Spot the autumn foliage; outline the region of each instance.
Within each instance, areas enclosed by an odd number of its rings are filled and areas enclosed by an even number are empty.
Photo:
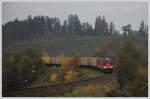
[[[79,61],[79,57],[75,56],[73,57],[64,57],[61,62],[61,69],[63,76],[64,74],[64,79],[67,81],[73,80],[77,77],[79,73],[77,72],[79,72],[78,65]]]
[[[135,73],[136,74],[136,78],[133,82],[132,80],[132,86],[130,90],[133,95],[136,96],[148,96],[148,66],[142,66],[138,68]]]
[[[141,77],[145,80],[149,79],[148,78],[148,66],[142,66],[138,68],[136,72],[136,76]]]
[[[49,56],[47,52],[43,51],[41,54],[41,58],[42,60],[45,64],[49,64],[52,63],[52,58],[50,57]]]
[[[54,73],[50,75],[50,80],[53,81],[57,81],[58,79],[58,74],[56,73]]]

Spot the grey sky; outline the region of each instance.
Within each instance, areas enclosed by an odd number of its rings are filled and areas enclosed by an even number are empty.
[[[81,22],[87,22],[87,21],[93,25],[94,27],[94,24],[96,16],[100,15],[104,15],[107,21],[110,22],[110,21],[114,22],[115,25],[117,30],[121,30],[121,27],[124,25],[131,24],[133,29],[138,29],[141,21],[142,19],[147,25],[148,21],[148,3],[144,2],[67,2],[63,1],[65,2],[3,2],[2,9],[2,23],[5,24],[6,22],[14,20],[14,18],[25,19],[30,13],[32,16],[43,15],[54,17],[59,17],[61,21],[62,21],[67,18],[69,14],[77,14],[79,17]]]

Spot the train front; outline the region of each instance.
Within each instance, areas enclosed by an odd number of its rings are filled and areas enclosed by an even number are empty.
[[[98,67],[99,68],[104,72],[113,72],[113,66],[112,62],[110,58],[98,58],[96,63]]]

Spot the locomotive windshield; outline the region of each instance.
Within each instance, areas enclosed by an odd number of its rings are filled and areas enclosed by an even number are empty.
[[[102,62],[106,62],[111,61],[110,58],[98,58],[98,60],[100,60]]]

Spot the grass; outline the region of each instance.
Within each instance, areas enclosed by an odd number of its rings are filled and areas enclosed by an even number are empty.
[[[108,93],[111,93],[115,91],[115,92],[117,91],[119,87],[118,83],[116,79],[112,79],[110,80],[106,80],[100,81],[98,80],[93,82],[93,81],[88,83],[84,85],[76,86],[72,91],[64,93],[64,96],[69,97],[107,97],[109,96]]]
[[[104,87],[101,87],[96,85],[90,84],[92,85],[84,86],[80,86],[76,88],[76,89],[71,92],[63,94],[65,95],[63,96],[72,97],[88,97],[93,96],[94,97],[103,96],[101,97],[105,96],[105,92],[104,89],[105,91]]]
[[[86,69],[82,71],[81,74],[82,77],[87,77],[85,78],[89,77],[87,78],[91,77],[95,77],[99,75],[101,73],[99,71],[91,70]]]

